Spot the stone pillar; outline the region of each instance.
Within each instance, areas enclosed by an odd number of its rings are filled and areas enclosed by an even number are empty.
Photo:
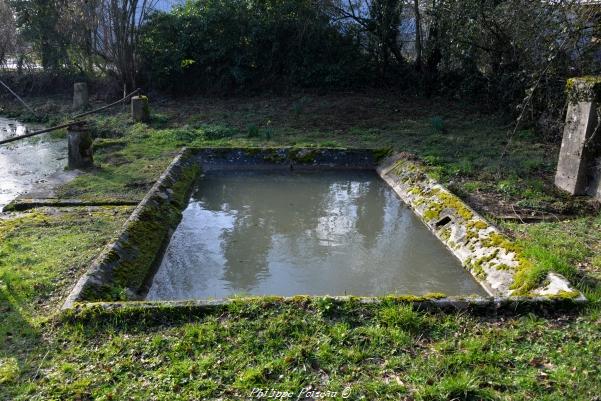
[[[72,106],[74,110],[78,110],[80,111],[85,109],[88,107],[89,103],[88,104],[89,99],[88,88],[87,83],[83,82],[79,82],[74,84],[73,100],[73,104]]]
[[[594,161],[597,151],[601,132],[594,133],[598,122],[598,110],[601,105],[601,77],[570,78],[567,84],[568,108],[559,158],[555,179],[555,185],[573,195],[583,195],[588,193],[593,179],[590,174],[592,161]]]
[[[148,122],[150,118],[148,99],[146,96],[135,96],[131,98],[131,110],[132,118],[133,122]]]
[[[68,169],[82,169],[94,167],[93,160],[93,141],[88,128],[85,124],[69,126],[68,131]]]

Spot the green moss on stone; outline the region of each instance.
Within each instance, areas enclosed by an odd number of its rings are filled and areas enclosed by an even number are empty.
[[[466,233],[465,242],[468,243],[475,239],[479,239],[480,237],[479,231],[489,228],[489,225],[485,221],[481,220],[473,220],[473,219],[467,222],[466,229]]]
[[[266,150],[266,154],[263,157],[266,162],[268,162],[277,164],[285,162],[287,158],[286,154],[281,152],[281,150],[277,148],[271,148]]]
[[[474,215],[472,211],[456,196],[446,192],[441,191],[438,196],[438,197],[446,208],[454,209],[454,211],[466,221],[472,219]]]
[[[149,100],[147,96],[140,96],[140,97],[143,101],[143,111],[146,116],[148,116],[150,115],[149,104]]]
[[[137,220],[129,222],[126,228],[126,236],[122,236],[118,242],[118,251],[114,250],[108,253],[104,261],[104,265],[114,265],[112,273],[112,282],[100,286],[86,287],[82,293],[82,298],[87,301],[108,300],[123,300],[127,298],[126,287],[137,293],[143,286],[150,273],[159,263],[160,251],[167,243],[170,231],[175,228],[181,219],[181,213],[188,198],[190,189],[199,172],[199,168],[195,163],[181,168],[176,181],[171,187],[172,192],[169,200],[158,199],[152,200],[144,207]]]
[[[584,101],[601,101],[601,76],[585,76],[583,77],[579,77],[568,79],[566,85],[566,92],[569,102],[574,103]]]
[[[408,192],[409,194],[416,195],[422,195],[423,193],[422,189],[418,186],[413,186]]]
[[[554,300],[565,300],[578,298],[581,294],[577,291],[561,291],[558,294],[550,295],[547,297]]]
[[[302,164],[308,164],[314,162],[317,157],[322,151],[318,149],[292,149],[289,153],[289,158],[293,161]]]
[[[400,159],[396,161],[391,169],[391,173],[399,177],[406,175],[404,179],[406,181],[410,181],[415,178],[409,173],[415,174],[421,171],[416,164],[404,159]]]
[[[470,263],[468,266],[474,276],[480,279],[486,279],[486,273],[483,268],[481,258]]]
[[[372,155],[375,162],[375,163],[379,163],[380,161],[389,156],[392,154],[392,148],[383,148],[381,149],[376,149],[372,150]]]
[[[484,266],[490,262],[498,256],[499,249],[497,249],[488,255],[479,258],[473,261],[470,265],[476,277],[483,279],[486,278],[486,273],[484,270]]]
[[[472,220],[467,223],[467,229],[470,230],[482,230],[488,228],[489,226],[485,221],[481,220]]]
[[[426,221],[430,221],[439,218],[441,213],[442,212],[444,207],[441,203],[435,202],[433,202],[428,205],[428,207],[424,212],[423,216]]]
[[[385,303],[388,302],[398,303],[413,302],[420,302],[432,300],[443,299],[447,297],[446,294],[440,293],[430,293],[423,295],[419,296],[411,295],[390,295],[382,297],[382,299]]]

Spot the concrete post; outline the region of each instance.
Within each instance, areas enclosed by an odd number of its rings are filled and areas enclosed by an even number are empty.
[[[87,108],[89,104],[89,99],[88,88],[87,83],[83,82],[79,82],[74,84],[73,100],[73,109],[81,111]]]
[[[87,126],[83,124],[79,125],[74,125],[68,128],[68,169],[82,169],[94,167],[93,158],[93,141]]]
[[[148,99],[146,96],[135,96],[131,98],[131,110],[132,118],[133,122],[148,122],[150,118]]]
[[[598,121],[598,113],[601,96],[601,77],[570,78],[567,84],[567,93],[569,102],[562,142],[555,179],[555,185],[573,195],[584,195],[590,192],[590,185],[594,179],[591,175],[591,164],[597,153],[601,132],[595,133]]]

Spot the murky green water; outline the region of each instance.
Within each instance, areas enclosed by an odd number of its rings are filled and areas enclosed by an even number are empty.
[[[179,226],[174,234],[148,295],[147,299],[194,299],[240,295],[349,295],[424,294],[430,292],[441,292],[449,295],[486,294],[452,254],[423,225],[414,214],[374,172],[343,171],[295,172],[212,172],[201,179]]]
[[[46,182],[50,176],[65,168],[67,161],[67,144],[65,139],[52,139],[47,133],[37,137],[21,140],[10,144],[0,145],[0,210],[16,197],[23,193],[34,191]],[[14,120],[0,117],[0,140],[26,133],[26,126]]]

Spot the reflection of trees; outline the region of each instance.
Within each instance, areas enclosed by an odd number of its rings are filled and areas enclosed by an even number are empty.
[[[392,293],[398,291],[419,294],[436,290],[455,291],[446,283],[455,283],[467,287],[470,283],[458,282],[456,262],[432,234],[422,227],[411,211],[402,205],[394,193],[375,177],[358,172],[348,173],[322,172],[313,173],[251,172],[220,173],[208,175],[199,185],[199,190],[193,197],[207,214],[219,214],[227,216],[227,223],[199,218],[193,223],[201,226],[214,223],[211,239],[218,245],[219,258],[212,275],[220,290],[227,292],[260,293],[264,291],[296,291],[300,287],[302,291],[316,290],[320,293],[367,295]],[[193,233],[203,235],[198,226]],[[197,265],[203,262],[191,261]]]
[[[225,260],[224,280],[231,284],[234,291],[249,291],[256,285],[261,276],[269,275],[267,258],[272,245],[272,237],[277,234],[289,236],[296,240],[305,230],[314,228],[324,205],[323,198],[327,193],[328,182],[310,177],[293,174],[289,176],[282,173],[271,174],[267,173],[226,173],[209,174],[202,181],[194,198],[202,203],[205,209],[213,211],[236,211],[233,228],[222,233],[222,249]]]
[[[383,183],[376,180],[361,182],[360,195],[355,201],[357,209],[356,230],[361,235],[363,243],[365,249],[370,249],[375,246],[376,241],[384,227],[386,199],[384,190],[385,188]]]
[[[254,288],[260,278],[269,275],[267,258],[271,244],[271,232],[270,227],[262,224],[263,217],[252,212],[252,208],[241,210],[236,218],[232,229],[222,232],[222,250],[225,260],[225,269],[223,275],[223,279],[230,284],[234,292],[248,292]]]
[[[269,256],[275,240],[285,241],[279,256],[305,259],[308,253],[322,252],[325,258],[329,252],[323,242],[338,235],[349,236],[361,235],[366,248],[374,247],[377,236],[384,228],[385,198],[384,187],[378,182],[359,174],[352,180],[338,173],[321,172],[300,174],[272,173],[233,173],[223,172],[208,175],[200,182],[198,192],[193,196],[206,210],[231,213],[234,218],[233,227],[221,234],[221,245],[225,262],[223,279],[231,285],[233,291],[248,292],[257,286],[258,282],[269,274]],[[317,232],[321,218],[331,218],[333,226],[326,226],[326,232]],[[330,174],[332,179],[322,178]]]

